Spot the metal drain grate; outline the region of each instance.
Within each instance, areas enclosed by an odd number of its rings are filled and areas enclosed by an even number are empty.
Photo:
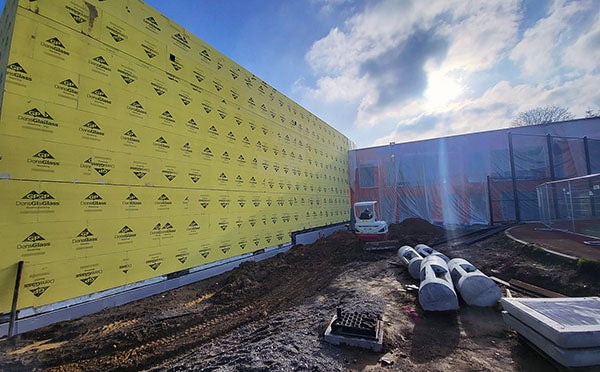
[[[380,316],[376,314],[362,313],[345,311],[341,308],[337,308],[337,315],[331,326],[331,331],[333,334],[347,336],[365,338],[376,340],[378,337],[378,332]]]

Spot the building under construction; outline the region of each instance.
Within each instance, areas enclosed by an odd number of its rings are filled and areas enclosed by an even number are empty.
[[[51,1],[7,0],[0,23],[0,193],[3,207],[0,216],[1,253],[0,274],[0,314],[18,313],[20,318],[95,301],[93,307],[70,310],[68,317],[123,302],[194,280],[193,273],[216,263],[220,264],[275,248],[289,246],[295,233],[319,227],[335,226],[348,220],[350,199],[347,175],[347,152],[352,144],[346,137],[242,67],[139,0],[69,0]],[[153,289],[102,302],[105,296],[154,284]],[[6,323],[2,322],[0,335],[6,335]],[[27,330],[24,322],[17,331]]]
[[[377,147],[351,150],[349,154],[349,172],[352,201],[379,200],[383,218],[389,222],[399,222],[407,218],[418,217],[437,224],[454,225],[490,224],[512,222],[540,221],[539,205],[536,187],[542,183],[600,173],[600,118],[591,118],[548,124],[498,130]],[[591,206],[596,205],[599,211],[600,196],[592,196]]]
[[[537,186],[545,182],[600,173],[600,118],[471,134],[355,150],[351,141],[326,123],[140,0],[7,0],[0,22],[0,192],[2,207],[0,214],[0,337],[86,314],[180,286],[231,268],[243,260],[259,259],[340,228],[350,220],[351,203],[376,199],[388,224],[418,217],[440,225],[467,225],[540,220]],[[597,217],[598,197],[591,194],[590,217]]]

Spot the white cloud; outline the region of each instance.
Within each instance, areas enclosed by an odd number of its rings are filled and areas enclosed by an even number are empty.
[[[459,69],[467,71],[474,71],[486,69],[495,64],[506,51],[516,43],[517,38],[518,23],[520,19],[518,12],[518,0],[497,2],[467,1],[459,2],[454,12],[454,19],[452,23],[444,24],[441,28],[452,40],[444,65],[444,70],[454,70]]]
[[[600,108],[600,96],[597,87],[600,86],[600,74],[590,74],[582,75],[580,78],[568,81],[555,89],[547,92],[547,100],[548,104],[555,104],[567,108],[577,117],[584,117],[586,109],[591,108],[595,109]]]
[[[594,107],[600,104],[600,97],[596,88],[600,82],[600,75],[588,74],[548,89],[544,84],[512,84],[507,81],[501,81],[487,91],[479,98],[468,103],[465,107],[468,111],[481,111],[486,114],[494,111],[494,107],[504,108],[510,116],[504,121],[509,123],[512,116],[523,111],[542,106],[555,105],[569,109],[577,117],[583,117],[587,107]]]
[[[458,68],[475,70],[489,67],[498,58],[498,54],[514,44],[518,22],[518,0],[512,0],[494,4],[477,1],[450,1],[436,0],[425,3],[421,1],[403,2],[385,0],[378,2],[346,21],[344,29],[333,28],[327,36],[315,42],[305,58],[317,73],[327,74],[348,72],[356,73],[361,63],[385,54],[391,49],[399,46],[418,30],[434,30],[441,36],[448,37],[452,43],[448,53],[449,69]]]
[[[410,30],[413,20],[408,19],[412,13],[409,8],[411,7],[410,3],[399,3],[395,1],[385,0],[367,6],[363,13],[356,14],[345,22],[343,30],[337,27],[332,28],[327,36],[315,42],[306,56],[307,61],[316,73],[322,75],[342,74],[351,75],[357,75],[361,64],[384,53],[398,44],[399,38],[407,37],[406,31]]]
[[[555,74],[560,67],[560,55],[565,46],[572,42],[573,28],[578,25],[581,15],[594,9],[594,1],[576,1],[556,0],[551,8],[547,17],[540,20],[531,28],[526,31],[522,39],[512,51],[510,57],[516,62],[520,63],[523,73],[530,76],[549,76]]]
[[[295,86],[295,90],[299,91],[303,94],[309,94],[315,99],[328,103],[337,101],[352,102],[357,102],[370,91],[376,89],[376,87],[370,86],[367,78],[354,78],[346,75],[334,76],[325,76],[317,81],[317,87],[313,89],[302,85],[299,80]]]
[[[433,72],[440,69],[444,71],[461,70],[473,71],[487,68],[498,59],[499,55],[515,42],[517,23],[517,0],[508,1],[492,5],[482,4],[478,1],[451,1],[435,0],[427,3],[420,1],[411,2],[383,1],[372,3],[361,13],[355,15],[345,22],[344,29],[333,28],[327,36],[315,42],[306,56],[307,61],[312,68],[317,77],[316,87],[305,91],[310,94],[331,99],[356,99],[361,102],[358,109],[361,120],[374,121],[365,116],[369,107],[377,104],[379,96],[378,92],[368,92],[355,89],[350,93],[339,94],[350,85],[366,88],[376,87],[382,81],[364,71],[365,64],[371,61],[380,61],[393,51],[403,48],[404,43],[417,32],[425,32],[434,37],[443,38],[449,44],[447,57],[438,63],[428,64],[427,70]],[[388,76],[397,76],[398,71],[390,70],[387,73],[380,71],[380,78],[389,81]],[[392,69],[398,66],[391,64],[385,68]],[[423,92],[414,91],[415,97]],[[365,95],[360,99],[359,94]]]
[[[314,71],[315,83],[311,86],[296,85],[305,102],[318,102],[323,114],[333,125],[363,146],[377,145],[502,128],[509,126],[515,114],[535,107],[555,104],[569,109],[577,116],[582,116],[586,108],[600,106],[600,96],[595,88],[599,81],[597,62],[600,58],[600,17],[597,0],[555,0],[546,15],[527,30],[521,30],[524,20],[520,1],[483,2],[475,0],[459,0],[405,1],[384,0],[369,2],[364,9],[330,31],[327,36],[315,42],[305,58]],[[336,122],[335,108],[341,104],[345,107],[344,119]],[[522,72],[518,81],[509,80],[515,73],[511,69]],[[474,81],[479,84],[475,90],[466,84]],[[474,91],[483,89],[483,94],[474,97]]]
[[[351,59],[349,55],[354,55],[356,54],[351,45],[346,34],[341,31],[337,28],[333,28],[326,37],[314,43],[311,49],[306,56],[307,61],[316,73],[320,73],[328,70],[331,74],[340,73],[347,69],[351,63]]]
[[[579,70],[588,71],[592,71],[598,68],[598,62],[600,59],[600,13],[599,11],[588,31],[579,37],[575,43],[564,50],[563,56],[563,60],[566,64]]]
[[[398,143],[402,142],[459,134],[491,130],[509,127],[514,116],[519,112],[546,105],[556,105],[567,108],[577,117],[583,117],[587,108],[600,107],[600,99],[596,88],[600,83],[600,75],[594,75],[590,74],[568,82],[549,90],[543,85],[515,84],[505,80],[499,82],[485,92],[481,97],[460,103],[452,110],[431,119],[435,124],[431,125],[420,126],[428,117],[424,114],[417,114],[418,109],[407,110],[405,114],[412,120],[400,120],[393,132],[375,139],[371,145],[382,145],[393,141]]]
[[[327,14],[333,12],[338,8],[348,3],[350,3],[354,0],[312,0],[310,1],[316,4],[316,5],[320,7],[320,12]]]

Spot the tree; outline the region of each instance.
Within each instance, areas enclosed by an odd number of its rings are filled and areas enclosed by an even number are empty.
[[[525,126],[551,123],[561,121],[570,120],[574,118],[574,115],[567,109],[553,105],[549,106],[540,107],[521,112],[513,119],[512,124],[513,127]]]
[[[600,110],[597,110],[595,111],[590,108],[589,108],[585,111],[586,115],[585,118],[596,118],[600,117]]]

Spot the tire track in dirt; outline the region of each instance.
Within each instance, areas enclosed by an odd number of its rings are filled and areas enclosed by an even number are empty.
[[[167,318],[159,319],[154,323],[164,329],[154,332],[145,330],[146,334],[135,342],[123,343],[113,350],[105,344],[101,352],[80,354],[77,361],[63,359],[64,365],[57,359],[45,359],[45,366],[52,371],[131,369],[147,368],[186,353],[191,349],[199,347],[215,338],[232,330],[292,307],[304,299],[314,295],[327,286],[342,272],[347,263],[361,256],[372,260],[371,255],[365,255],[359,242],[349,232],[341,232],[332,236],[330,242],[320,241],[311,246],[299,246],[286,253],[276,257],[267,262],[250,262],[242,264],[228,279],[223,288],[208,297],[206,309],[199,313],[189,313],[189,306],[183,306],[184,314],[175,314]],[[149,326],[137,320],[134,325]],[[136,333],[133,328],[129,333]]]
[[[154,335],[155,338],[135,347],[117,351],[113,353],[48,368],[49,371],[94,370],[127,369],[139,369],[161,361],[178,353],[184,352],[197,345],[221,333],[244,324],[253,320],[258,313],[256,305],[250,305],[198,324],[188,326],[182,329],[173,329],[167,336]]]

